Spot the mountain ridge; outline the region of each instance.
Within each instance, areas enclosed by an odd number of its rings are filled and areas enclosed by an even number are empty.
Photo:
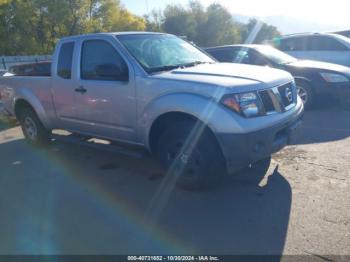
[[[348,27],[328,24],[324,24],[315,22],[305,19],[297,18],[282,16],[268,16],[264,17],[243,15],[241,14],[232,14],[234,19],[239,22],[244,23],[248,23],[249,19],[254,18],[262,21],[266,23],[277,27],[278,30],[283,34],[289,34],[309,32],[331,32],[335,31],[346,30],[350,28],[350,24]]]

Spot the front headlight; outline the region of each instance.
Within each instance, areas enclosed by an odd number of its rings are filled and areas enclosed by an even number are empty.
[[[250,93],[233,94],[225,95],[221,100],[222,104],[240,114],[248,118],[258,116],[262,114],[262,107],[259,99],[256,93],[254,92],[248,92]]]
[[[350,80],[344,76],[340,74],[330,73],[320,73],[320,74],[322,77],[326,82],[335,83],[347,82]]]

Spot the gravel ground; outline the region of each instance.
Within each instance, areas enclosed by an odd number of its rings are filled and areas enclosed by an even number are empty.
[[[166,184],[158,167],[149,157],[129,157],[100,150],[56,141],[47,149],[33,149],[26,144],[19,128],[2,123],[0,129],[0,254],[204,254],[282,254],[305,255],[322,260],[331,255],[350,255],[350,125],[349,112],[333,108],[307,112],[303,125],[296,134],[292,144],[274,156],[272,164],[266,176],[260,180],[240,176],[228,178],[221,187],[205,192],[185,192]]]

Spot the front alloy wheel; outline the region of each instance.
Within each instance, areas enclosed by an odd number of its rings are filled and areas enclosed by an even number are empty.
[[[175,121],[167,127],[161,135],[155,149],[156,156],[167,172],[167,176],[173,180],[179,187],[189,190],[197,190],[210,187],[220,183],[226,171],[225,166],[225,162],[222,155],[220,147],[214,137],[207,128],[196,128],[196,121],[183,120],[181,121]]]
[[[297,86],[297,93],[301,99],[304,104],[307,104],[308,100],[308,94],[304,87],[300,86]]]
[[[307,82],[303,81],[296,81],[296,87],[298,96],[300,97],[306,109],[310,108],[312,106],[314,97],[313,96],[313,91],[311,87]]]
[[[26,116],[24,120],[24,129],[26,136],[26,137],[32,141],[36,141],[37,139],[37,128],[35,123],[31,117],[30,116]]]

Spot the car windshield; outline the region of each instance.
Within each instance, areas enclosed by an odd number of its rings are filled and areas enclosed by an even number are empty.
[[[207,55],[189,43],[179,38],[172,35],[162,34],[137,34],[131,35],[118,35],[117,37],[119,40],[127,49],[131,54],[142,66],[146,71],[150,73],[170,70],[181,67],[186,67],[204,63],[214,63],[215,61]]]
[[[260,47],[257,47],[258,52],[259,52],[266,57],[274,62],[278,64],[288,64],[297,61],[297,59],[291,56],[272,47],[268,46],[259,46]]]

